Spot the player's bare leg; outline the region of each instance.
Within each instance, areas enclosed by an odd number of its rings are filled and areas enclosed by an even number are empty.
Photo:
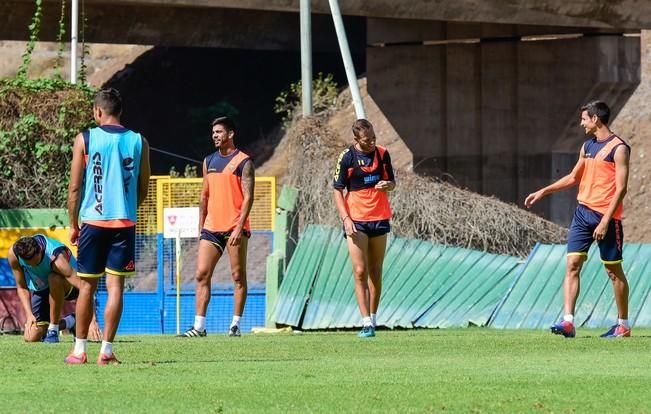
[[[51,273],[48,275],[49,291],[50,317],[51,323],[59,323],[66,289],[70,287],[70,286],[61,275],[55,273]],[[61,327],[63,330],[65,327]]]
[[[381,295],[382,287],[382,275],[387,239],[387,234],[368,239],[368,261],[369,285],[370,309],[369,307],[370,314],[375,315],[377,312]]]
[[[369,299],[368,271],[367,262],[369,240],[365,233],[357,232],[352,235],[347,237],[347,241],[349,253],[352,262],[353,274],[355,285],[355,293],[361,315],[365,318],[369,316],[370,312]]]
[[[206,240],[200,240],[197,261],[195,296],[195,314],[205,317],[210,299],[211,291],[211,280],[214,269],[218,261],[222,255],[222,251],[212,243]]]
[[[236,245],[227,244],[227,251],[230,259],[231,277],[233,282],[234,296],[233,318],[229,330],[229,336],[240,336],[239,322],[244,310],[248,292],[247,275],[246,268],[248,237],[241,237],[240,242]]]
[[[76,317],[77,319],[76,338],[83,339],[87,339],[89,327],[93,316],[94,307],[93,300],[99,279],[100,278],[84,278],[80,278],[79,295],[76,302]]]
[[[124,276],[120,276],[107,273],[106,278],[106,282],[108,298],[104,312],[104,341],[113,342],[118,328],[123,308],[123,296],[125,279]]]

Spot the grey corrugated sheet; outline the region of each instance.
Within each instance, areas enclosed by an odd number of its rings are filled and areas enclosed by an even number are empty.
[[[518,259],[514,257],[494,255],[462,248],[442,246],[423,241],[391,237],[385,259],[383,282],[383,293],[378,314],[378,324],[391,327],[434,327],[480,325],[485,324],[508,287],[515,272]],[[339,228],[327,234],[327,246],[319,251],[323,260],[305,260],[302,256],[314,250],[314,231],[308,226],[306,241],[302,237],[299,247],[304,243],[311,244],[310,249],[302,249],[297,260],[295,254],[287,278],[291,278],[291,286],[284,295],[282,286],[274,315],[283,315],[282,309],[288,299],[310,294],[300,328],[307,329],[348,328],[360,325],[361,319],[355,298],[351,266],[345,241]],[[295,300],[287,305],[291,308],[291,318],[275,321],[295,325],[301,319],[297,307],[300,301]],[[299,272],[293,261],[298,260],[302,265]],[[310,279],[298,283],[294,278]]]
[[[566,254],[566,245],[547,245],[539,244],[532,251],[523,270],[518,276],[490,322],[491,327],[512,329],[521,328],[547,328],[561,318],[563,311],[563,297],[562,286],[565,272]],[[598,248],[594,244],[589,252],[588,259],[584,265],[581,275],[581,290],[576,309],[575,322],[577,326],[592,327],[606,327],[613,324],[617,316],[611,284],[600,261]],[[629,281],[630,292],[629,311],[629,319],[637,326],[651,326],[651,307],[648,303],[651,287],[651,260],[651,244],[625,244],[623,253],[624,259],[623,267]]]

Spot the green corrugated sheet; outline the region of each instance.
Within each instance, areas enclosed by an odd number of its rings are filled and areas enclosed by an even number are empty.
[[[562,285],[565,273],[566,255],[566,245],[541,245],[534,248],[523,270],[518,276],[497,310],[490,323],[491,327],[512,329],[519,328],[547,328],[561,318],[563,311],[563,298]],[[611,283],[600,260],[597,246],[593,244],[581,274],[581,291],[577,303],[575,319],[576,326],[593,327],[606,327],[613,324],[617,316]],[[625,244],[623,253],[624,259],[623,267],[629,282],[629,319],[637,326],[651,326],[651,307],[648,303],[651,287],[651,244]]]
[[[418,327],[435,327],[439,328],[456,327],[465,327],[469,325],[485,326],[496,306],[505,294],[512,281],[514,276],[522,265],[517,258],[510,256],[483,254],[469,269],[450,278],[450,286],[440,298],[434,302],[431,308],[416,320],[414,325]]]
[[[333,229],[325,226],[308,226],[304,232],[288,266],[285,276],[279,290],[277,300],[271,318],[275,323],[298,326],[313,283],[323,258],[323,253],[330,245],[330,239]]]
[[[378,314],[378,324],[390,327],[434,327],[480,325],[485,324],[510,285],[519,260],[515,257],[494,255],[462,248],[442,246],[423,241],[390,237],[384,264],[383,293]],[[324,227],[308,226],[297,248],[281,290],[281,296],[276,304],[274,317],[276,322],[299,326],[303,329],[349,328],[359,326],[361,319],[355,298],[352,272],[346,244],[340,229],[332,229],[328,234]],[[321,229],[320,236],[326,245],[322,248],[315,246],[316,228]],[[318,249],[323,260],[316,260],[313,256]],[[303,318],[299,309],[301,303],[305,304]],[[311,259],[305,259],[304,255],[310,255]]]
[[[428,242],[391,237],[385,259],[382,297],[378,314],[378,324],[390,327],[459,327],[473,325],[501,328],[547,328],[561,317],[563,309],[562,283],[565,271],[566,245],[536,245],[525,264],[514,257],[488,254],[467,249],[437,245]],[[359,326],[361,321],[355,298],[352,274],[346,244],[340,229],[321,226],[308,226],[288,269],[273,316],[276,322],[308,329],[346,328]],[[613,323],[616,313],[611,284],[600,261],[597,246],[592,246],[581,276],[581,293],[577,303],[576,324],[585,327],[606,327]],[[629,319],[637,326],[651,326],[651,253],[651,244],[627,244],[624,248],[624,267],[630,286]]]

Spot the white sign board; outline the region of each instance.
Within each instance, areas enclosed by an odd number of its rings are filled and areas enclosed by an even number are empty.
[[[163,221],[164,219],[164,238],[176,238],[178,234],[182,238],[199,238],[199,207],[189,207],[187,208],[164,208]]]

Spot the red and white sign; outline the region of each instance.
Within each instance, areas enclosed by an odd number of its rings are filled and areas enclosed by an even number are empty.
[[[188,207],[186,208],[164,208],[164,238],[176,238],[177,236],[181,238],[199,238],[199,207]]]

